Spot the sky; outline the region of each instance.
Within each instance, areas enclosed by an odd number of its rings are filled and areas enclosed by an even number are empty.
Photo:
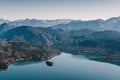
[[[103,19],[107,19],[111,17],[115,17],[120,16],[120,0],[0,0],[0,18],[8,19],[10,20],[23,19],[27,18],[34,19],[32,18],[39,19],[73,19],[78,20],[76,19],[85,20],[91,20],[100,18]]]

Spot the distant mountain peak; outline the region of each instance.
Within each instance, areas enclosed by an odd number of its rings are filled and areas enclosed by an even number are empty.
[[[2,18],[0,18],[0,24],[7,23],[11,22],[8,20],[6,20]]]

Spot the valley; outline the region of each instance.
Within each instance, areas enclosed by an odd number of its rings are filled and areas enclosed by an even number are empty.
[[[73,22],[71,21],[72,22],[61,24],[61,25],[59,24],[55,26],[47,27],[40,27],[26,26],[29,24],[23,25],[25,26],[20,26],[18,25],[17,27],[13,26],[14,25],[9,26],[12,22],[5,23],[1,24],[0,33],[0,47],[1,45],[0,52],[0,59],[1,65],[7,64],[8,65],[14,62],[23,60],[37,60],[41,61],[42,60],[46,60],[60,54],[60,52],[67,52],[73,54],[77,54],[103,56],[105,61],[120,61],[120,32],[115,30],[102,30],[97,27],[99,26],[94,26],[94,27],[92,25],[88,25],[94,28],[91,28],[87,27],[80,28],[82,24],[81,21],[74,21],[74,23],[76,25],[71,25],[71,30],[70,30],[68,25],[72,24]],[[97,24],[96,22],[92,22],[91,24]],[[117,21],[115,22],[119,22],[118,16],[118,18],[116,18]],[[24,19],[21,23],[22,24],[24,23]],[[89,24],[85,23],[83,23],[87,25]],[[67,25],[65,26],[61,26],[63,25]],[[73,30],[72,28],[73,26],[74,28]],[[65,21],[64,19],[63,23]],[[91,22],[90,20],[89,23]],[[96,30],[95,27],[97,28]]]

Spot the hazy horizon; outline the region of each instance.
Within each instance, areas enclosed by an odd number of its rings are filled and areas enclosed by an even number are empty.
[[[62,19],[66,19],[83,20],[89,20],[100,19],[104,19],[104,20],[108,19],[112,17],[116,17],[120,16],[120,0],[0,0],[0,8],[1,12],[0,14],[0,18],[11,20],[26,19],[26,18],[33,19],[33,18],[38,19],[49,20]]]
[[[74,19],[70,18],[72,19],[65,18],[61,18],[51,19],[47,19],[35,18],[22,18],[14,19],[10,20],[12,19],[2,18],[0,16],[0,19],[12,21],[21,20],[29,19],[30,20],[34,19],[39,20],[79,20],[83,21],[96,20],[98,19],[107,20],[111,18],[115,18],[120,17],[120,16],[113,16],[105,19],[101,18],[91,19],[80,19],[82,18],[78,19]]]

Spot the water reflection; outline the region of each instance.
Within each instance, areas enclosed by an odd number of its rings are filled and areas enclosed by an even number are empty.
[[[45,61],[18,61],[20,62],[16,62],[11,65],[18,66],[22,66],[34,64],[41,63]]]
[[[0,79],[3,80],[120,80],[120,75],[119,77],[120,71],[120,66],[118,66],[106,63],[98,62],[97,60],[93,61],[93,60],[86,59],[86,56],[74,55],[69,54],[65,53],[62,53],[62,54],[51,59],[49,60],[52,62],[54,62],[54,66],[52,67],[48,67],[50,66],[46,65],[45,61],[41,62],[37,61],[27,61],[17,62],[11,65],[10,65],[8,70],[3,72],[1,70],[0,75]],[[91,57],[95,59],[97,57]],[[84,58],[85,56],[85,60]],[[25,65],[27,66],[24,66]]]
[[[120,66],[120,61],[114,61],[106,60],[102,58],[90,58],[90,60],[99,61],[100,62],[113,64],[119,66]]]
[[[95,61],[99,61],[100,62],[113,64],[119,66],[120,66],[120,61],[118,60],[119,61],[114,61],[106,60],[104,56],[92,55],[87,54],[83,55],[76,54],[72,54],[73,59],[74,58],[83,59],[87,59]],[[70,53],[69,52],[69,54],[70,54]]]
[[[45,64],[50,67],[54,66],[54,63],[50,61],[18,61],[20,62],[16,62],[11,65],[16,66],[23,66],[28,65],[41,63],[39,64],[43,63],[47,63]]]
[[[87,59],[95,61],[99,61],[100,62],[113,64],[119,66],[120,66],[120,61],[111,61],[105,60],[104,56],[90,55],[81,55],[73,54],[69,56],[73,57],[71,58],[80,59]],[[17,66],[21,66],[34,64],[41,63],[45,62],[47,66],[51,66],[49,67],[55,66],[53,65],[54,63],[50,61],[46,62],[47,61],[18,61],[20,62],[16,62],[12,65]],[[70,54],[69,52],[68,54]],[[67,54],[67,53],[66,52],[66,54]]]

